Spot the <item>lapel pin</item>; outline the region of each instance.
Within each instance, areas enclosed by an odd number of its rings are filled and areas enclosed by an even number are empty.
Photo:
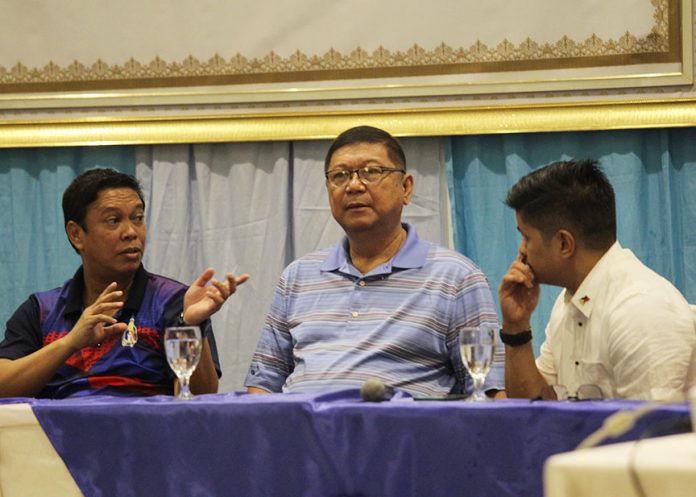
[[[135,327],[134,317],[131,317],[127,326],[127,327],[122,336],[121,344],[122,346],[133,347],[137,343],[138,339],[138,333],[136,325]]]

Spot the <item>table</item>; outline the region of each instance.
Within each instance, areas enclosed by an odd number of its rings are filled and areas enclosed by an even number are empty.
[[[639,495],[631,476],[631,465],[646,496],[674,497],[693,497],[696,491],[696,434],[689,433],[610,445],[553,456],[547,461],[545,469],[545,497],[594,497],[604,495],[611,495],[617,497]]]
[[[636,408],[640,403],[624,401],[554,402],[512,400],[478,403],[458,401],[415,401],[403,398],[381,403],[361,402],[357,389],[322,395],[288,394],[249,395],[240,393],[205,395],[192,402],[181,402],[165,396],[131,399],[99,397],[55,401],[26,399],[48,438],[70,471],[85,497],[116,496],[188,496],[199,495],[365,497],[511,496],[542,497],[542,465],[549,456],[572,449],[616,410]],[[624,440],[634,437],[656,420],[689,416],[686,403],[665,406],[645,417]],[[5,406],[0,405],[0,426]]]

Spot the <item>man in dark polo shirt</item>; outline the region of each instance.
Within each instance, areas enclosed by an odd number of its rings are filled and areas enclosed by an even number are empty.
[[[82,259],[82,264],[73,277],[60,288],[33,294],[18,308],[7,323],[4,340],[0,344],[0,397],[29,396],[56,398],[97,394],[126,395],[173,394],[176,380],[167,363],[162,340],[165,327],[180,324],[200,325],[204,339],[201,360],[190,382],[193,393],[213,393],[217,391],[220,371],[214,337],[209,319],[248,276],[235,277],[228,273],[224,282],[213,279],[214,270],[208,268],[190,287],[166,277],[148,273],[141,263],[146,237],[143,196],[137,179],[110,169],[93,169],[78,176],[65,191],[63,201],[66,233],[70,242]]]

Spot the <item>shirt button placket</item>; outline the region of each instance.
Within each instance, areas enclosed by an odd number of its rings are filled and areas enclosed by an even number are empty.
[[[357,285],[356,290],[358,290],[366,285],[366,284],[365,280],[361,279],[357,281]],[[352,310],[351,313],[352,318],[356,318],[359,317],[359,312],[356,310]],[[355,299],[358,302],[362,301],[360,300],[362,299],[359,298]],[[354,303],[355,305],[355,300]]]
[[[576,374],[580,374],[579,372],[580,360],[581,351],[583,350],[582,345],[584,343],[583,324],[583,319],[578,317],[577,323],[577,327],[574,334],[575,339],[574,344],[574,354],[573,361],[576,367]]]

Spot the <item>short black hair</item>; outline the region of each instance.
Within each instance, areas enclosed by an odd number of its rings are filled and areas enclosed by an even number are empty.
[[[386,131],[375,127],[363,125],[351,128],[341,133],[335,138],[330,147],[325,158],[325,172],[327,171],[332,157],[336,151],[342,147],[358,143],[370,143],[381,144],[386,147],[388,156],[392,162],[406,170],[406,158],[402,147],[398,140]]]
[[[133,176],[108,168],[96,168],[87,171],[77,176],[66,189],[63,195],[62,204],[65,227],[70,220],[76,223],[86,230],[85,219],[88,207],[96,200],[102,190],[116,188],[128,188],[134,190],[138,195],[145,207],[145,202],[139,182]]]
[[[520,179],[509,191],[506,200],[506,204],[517,211],[524,221],[540,231],[547,240],[560,229],[567,229],[572,232],[581,245],[592,250],[607,250],[616,240],[616,219],[615,196],[612,186],[596,161],[587,159],[555,162],[532,172]]]

